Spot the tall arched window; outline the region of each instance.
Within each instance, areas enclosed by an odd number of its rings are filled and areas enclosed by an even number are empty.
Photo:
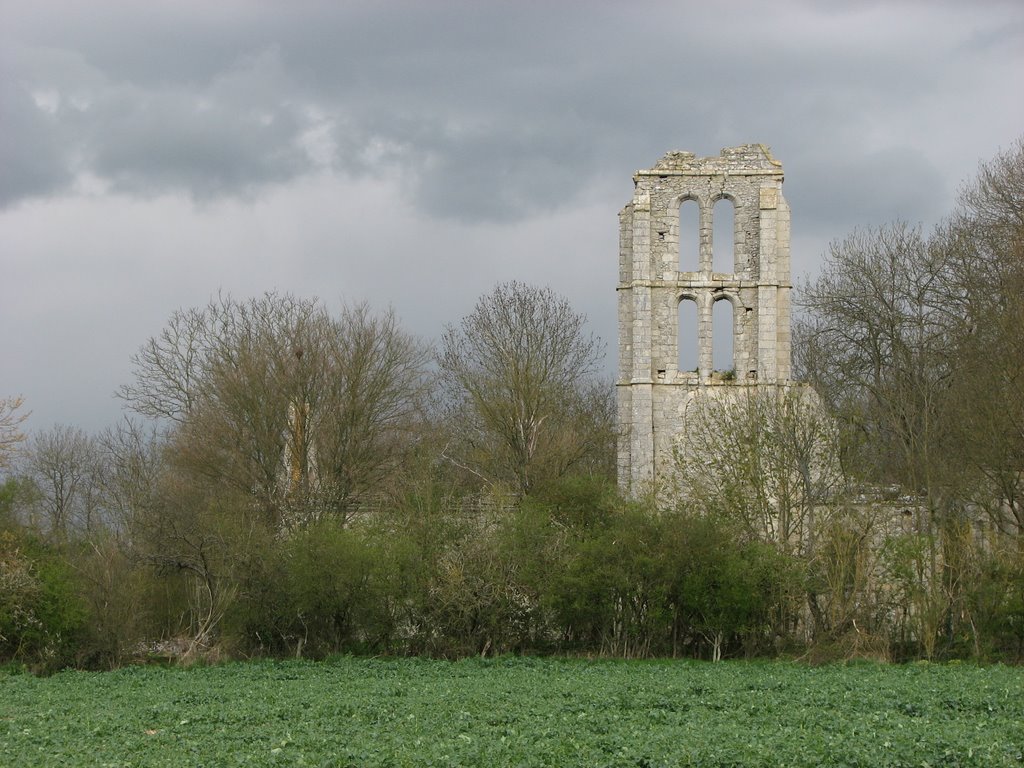
[[[692,372],[697,370],[699,364],[698,341],[698,309],[696,301],[684,297],[679,303],[678,312],[678,329],[677,333],[678,345],[678,370],[682,372]]]
[[[679,272],[699,272],[700,218],[700,212],[699,205],[696,200],[688,199],[681,203],[678,227],[679,257]]]
[[[717,371],[734,371],[734,327],[733,306],[730,300],[722,298],[715,301],[712,312],[713,369]]]
[[[723,197],[715,203],[712,211],[713,219],[712,246],[713,263],[712,272],[730,274],[735,272],[735,213],[733,201]]]

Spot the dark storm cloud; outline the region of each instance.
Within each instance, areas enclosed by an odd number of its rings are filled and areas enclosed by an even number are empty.
[[[20,329],[0,338],[0,394],[25,393],[37,428],[61,419],[102,427],[118,407],[108,394],[126,381],[130,353],[176,308],[199,305],[220,288],[244,296],[272,289],[397,305],[412,328],[428,337],[462,314],[497,281],[515,279],[552,286],[589,314],[593,328],[611,341],[615,332],[616,213],[632,196],[631,174],[675,148],[707,155],[744,142],[767,142],[786,169],[786,195],[793,209],[793,274],[812,273],[829,240],[898,218],[928,226],[951,209],[957,185],[1022,130],[1024,103],[1017,97],[1024,72],[1024,6],[1017,0],[968,4],[958,0],[847,2],[733,0],[729,3],[601,0],[297,0],[288,4],[266,0],[0,0],[0,263],[0,327]]]
[[[838,237],[852,224],[856,227],[873,227],[888,221],[901,220],[914,226],[926,222],[933,223],[950,211],[943,204],[946,200],[946,180],[938,169],[913,149],[895,149],[851,156],[838,152],[821,155],[803,155],[787,165],[787,173],[797,180],[787,185],[787,198],[793,210],[798,211],[800,228],[808,234],[830,237]]]
[[[292,90],[273,49],[242,58],[195,88],[171,82],[145,88],[128,78],[116,78],[71,55],[55,57],[46,50],[16,50],[12,69],[22,75],[5,80],[2,95],[5,111],[3,153],[12,156],[17,172],[0,175],[0,197],[6,201],[61,190],[77,174],[95,175],[117,189],[146,194],[182,189],[200,198],[244,194],[261,185],[288,180],[310,169],[311,161],[302,139],[310,123],[307,105],[291,99]]]
[[[10,79],[0,78],[0,124],[2,130],[0,144],[0,208],[26,197],[45,194],[63,188],[72,181],[73,175],[63,151],[53,119],[38,107],[30,94]]]
[[[19,79],[6,91],[4,154],[17,159],[16,171],[0,178],[0,201],[62,190],[74,174],[92,174],[116,187],[141,194],[183,189],[200,198],[245,195],[323,167],[357,178],[387,172],[401,175],[404,193],[430,216],[468,221],[510,221],[576,202],[595,187],[607,188],[674,147],[712,154],[724,145],[767,140],[791,170],[806,173],[833,163],[830,151],[867,157],[831,196],[868,219],[884,208],[926,217],[907,178],[936,179],[935,160],[909,144],[913,114],[925,114],[965,60],[945,61],[946,48],[974,63],[1019,41],[1020,11],[998,3],[959,35],[952,21],[957,5],[911,4],[894,12],[885,5],[740,4],[730,7],[651,3],[467,3],[229,3],[207,6],[114,3],[29,12],[20,20]],[[69,68],[48,67],[41,52],[56,49],[78,59],[90,82],[81,86]],[[828,177],[799,190],[825,222]],[[60,107],[48,114],[35,97],[41,92],[59,94]],[[871,124],[880,115],[892,116],[892,126]],[[873,182],[883,194],[865,194]]]
[[[309,170],[312,162],[300,142],[305,127],[301,106],[288,101],[288,83],[281,74],[273,52],[244,61],[197,91],[170,89],[141,93],[136,89],[114,89],[92,108],[95,117],[80,120],[95,172],[132,191],[145,192],[152,188],[185,188],[200,197],[239,194],[263,184],[286,181]]]
[[[426,213],[459,219],[508,220],[571,202],[600,175],[630,169],[652,153],[643,145],[683,133],[702,137],[707,130],[694,106],[704,99],[692,61],[705,59],[714,42],[694,34],[685,17],[651,28],[649,14],[611,4],[559,3],[544,8],[524,3],[397,4],[377,6],[305,4],[294,11],[263,8],[235,20],[226,12],[197,22],[170,7],[122,7],[93,15],[75,9],[61,21],[42,12],[24,35],[40,47],[53,46],[77,56],[96,75],[84,93],[90,105],[86,111],[60,110],[52,116],[82,170],[137,192],[184,188],[197,195],[232,194],[306,172],[311,167],[302,141],[311,131],[330,140],[329,165],[354,176],[394,168],[407,176],[406,190]],[[25,88],[66,92],[68,77],[38,64],[38,48],[24,51]],[[22,188],[9,178],[7,198],[40,193],[40,186]],[[245,85],[241,93],[219,86],[227,73]],[[690,99],[673,99],[675,91],[690,92]],[[318,114],[319,125],[302,108]]]

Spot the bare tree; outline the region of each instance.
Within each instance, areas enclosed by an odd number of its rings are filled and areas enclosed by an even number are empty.
[[[344,308],[339,318],[332,317],[317,301],[272,293],[243,302],[222,296],[200,311],[175,312],[166,329],[135,356],[135,383],[121,389],[121,396],[140,414],[161,417],[175,424],[167,456],[178,470],[193,473],[247,494],[270,527],[305,522],[327,515],[346,519],[361,497],[377,491],[408,445],[402,434],[414,417],[426,388],[428,348],[400,329],[393,311],[375,315],[366,305]]]
[[[282,504],[288,489],[286,466],[289,447],[296,448],[289,436],[293,423],[293,409],[299,406],[313,408],[318,404],[326,375],[324,364],[325,329],[330,324],[325,312],[315,301],[271,294],[244,302],[222,298],[210,304],[205,311],[204,351],[196,366],[198,372],[190,411],[173,437],[171,457],[179,468],[251,494],[256,508],[273,527],[280,523]],[[300,460],[304,462],[307,445],[302,445]]]
[[[326,361],[329,373],[324,403],[307,429],[313,436],[315,479],[322,506],[346,514],[361,497],[388,491],[388,479],[396,474],[417,439],[417,428],[422,422],[424,401],[432,381],[426,370],[432,356],[429,347],[401,330],[394,311],[375,315],[365,303],[345,308],[332,326],[332,343],[328,346]]]
[[[11,457],[19,444],[25,440],[25,436],[20,429],[20,425],[27,419],[29,413],[18,413],[23,405],[23,398],[19,396],[0,398],[0,470],[9,467]]]
[[[968,491],[973,503],[985,509],[999,531],[1024,536],[1024,139],[1019,139],[1011,149],[982,164],[977,177],[962,192],[960,210],[936,237],[951,254],[954,266],[949,275],[947,293],[960,308],[949,328],[949,344],[956,369],[949,391],[946,416],[952,431],[950,449],[954,462],[966,472]]]
[[[101,432],[96,441],[101,454],[100,484],[102,489],[104,506],[109,517],[108,524],[117,531],[122,531],[130,534],[135,520],[153,508],[163,465],[163,452],[165,444],[155,429],[146,429],[141,423],[126,418],[116,426]]]
[[[99,479],[100,459],[95,440],[79,428],[57,425],[50,429],[34,434],[29,441],[24,464],[25,472],[36,492],[29,503],[38,509],[42,516],[41,526],[57,539],[66,539],[75,532],[84,533],[90,532],[103,525],[101,489]]]
[[[835,425],[811,390],[802,387],[784,388],[754,388],[719,397],[709,395],[696,399],[687,413],[690,437],[677,449],[676,462],[680,495],[696,513],[714,516],[736,525],[747,538],[773,544],[785,553],[808,556],[813,552],[816,530],[827,521],[815,518],[841,502],[846,482],[839,460],[839,447]]]
[[[855,234],[834,245],[821,276],[806,285],[799,301],[807,314],[795,327],[798,368],[814,384],[843,428],[846,466],[859,480],[917,497],[906,507],[913,517],[903,571],[904,593],[913,597],[922,642],[930,656],[941,633],[952,644],[958,626],[972,621],[965,603],[972,549],[991,546],[976,539],[975,527],[983,510],[999,532],[1018,538],[1024,529],[1024,263],[1024,140],[986,164],[962,192],[959,209],[929,236],[900,224]]]
[[[895,483],[929,498],[929,508],[937,512],[974,482],[970,468],[985,474],[1020,525],[1024,520],[1019,511],[1021,457],[1024,453],[1024,364],[1021,343],[1024,332],[1024,148],[1024,139],[982,166],[977,177],[964,188],[958,210],[928,238],[901,223],[855,234],[833,245],[822,275],[805,285],[798,302],[807,313],[795,328],[798,369],[814,384],[833,413],[846,428],[850,458],[860,459],[856,472],[870,481]]]
[[[612,437],[608,397],[595,376],[604,351],[601,343],[585,330],[585,316],[575,312],[566,300],[550,290],[514,282],[498,285],[492,293],[480,299],[472,312],[457,325],[445,328],[439,362],[449,401],[449,415],[458,439],[447,454],[455,461],[487,482],[508,482],[518,493],[527,493],[540,482],[560,476],[606,450],[610,452]]]
[[[831,246],[830,256],[818,279],[805,285],[798,301],[807,314],[796,324],[798,373],[812,383],[834,415],[846,428],[847,460],[859,463],[849,469],[868,473],[872,480],[899,483],[919,494],[935,490],[943,475],[939,454],[943,425],[937,414],[951,375],[946,332],[949,316],[957,311],[948,302],[941,278],[949,263],[949,254],[929,243],[919,231],[898,223],[875,231],[859,232]]]
[[[1024,224],[1024,137],[1019,137],[1008,150],[999,153],[991,160],[980,164],[977,176],[963,190],[960,197],[961,214],[976,227],[975,234],[985,242],[990,250],[1006,254],[1019,251]],[[1004,263],[1003,267],[1013,270],[1014,265]]]
[[[133,556],[151,568],[171,585],[176,581],[184,584],[186,612],[162,630],[175,637],[187,639],[186,660],[200,656],[215,646],[223,617],[237,597],[239,582],[261,541],[273,533],[268,531],[262,520],[249,514],[250,502],[246,494],[219,485],[217,481],[172,470],[161,473],[152,505],[140,511],[131,520],[130,539]]]
[[[180,423],[190,414],[199,396],[199,388],[204,376],[203,368],[213,342],[212,316],[216,314],[216,304],[212,303],[206,310],[191,309],[175,311],[160,334],[149,339],[132,358],[135,382],[121,386],[118,394],[134,411],[145,416],[168,419]]]

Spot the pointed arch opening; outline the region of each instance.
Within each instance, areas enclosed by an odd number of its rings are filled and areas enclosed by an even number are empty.
[[[677,358],[678,370],[683,373],[694,372],[698,371],[699,361],[698,336],[699,322],[698,307],[696,301],[689,297],[684,297],[679,301],[678,312],[677,343]]]
[[[713,272],[731,274],[735,272],[735,207],[733,201],[727,198],[721,198],[715,202],[712,212],[713,221],[712,246]]]
[[[712,309],[712,338],[713,370],[725,374],[730,373],[735,374],[734,359],[735,334],[734,321],[734,308],[732,303],[728,298],[723,296],[715,299]]]
[[[696,272],[700,270],[699,258],[700,244],[700,210],[698,202],[693,199],[685,199],[680,203],[678,229],[679,259],[678,271],[683,272]]]

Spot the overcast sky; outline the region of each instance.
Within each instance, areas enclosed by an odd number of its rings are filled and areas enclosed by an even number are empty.
[[[272,2],[165,0],[0,1],[0,395],[24,394],[35,431],[61,422],[96,431],[119,420],[122,405],[111,395],[131,374],[130,356],[179,308],[203,305],[218,290],[242,298],[273,290],[321,298],[330,309],[347,300],[395,307],[408,329],[433,340],[498,282],[513,279],[548,285],[571,300],[608,344],[609,370],[614,366],[618,210],[632,198],[632,175],[674,148],[709,155],[748,141],[768,144],[786,169],[785,194],[793,210],[793,277],[815,273],[829,242],[857,229],[899,219],[929,227],[952,208],[958,187],[986,160],[1024,133],[1024,3],[1014,0],[889,2],[683,1]]]

